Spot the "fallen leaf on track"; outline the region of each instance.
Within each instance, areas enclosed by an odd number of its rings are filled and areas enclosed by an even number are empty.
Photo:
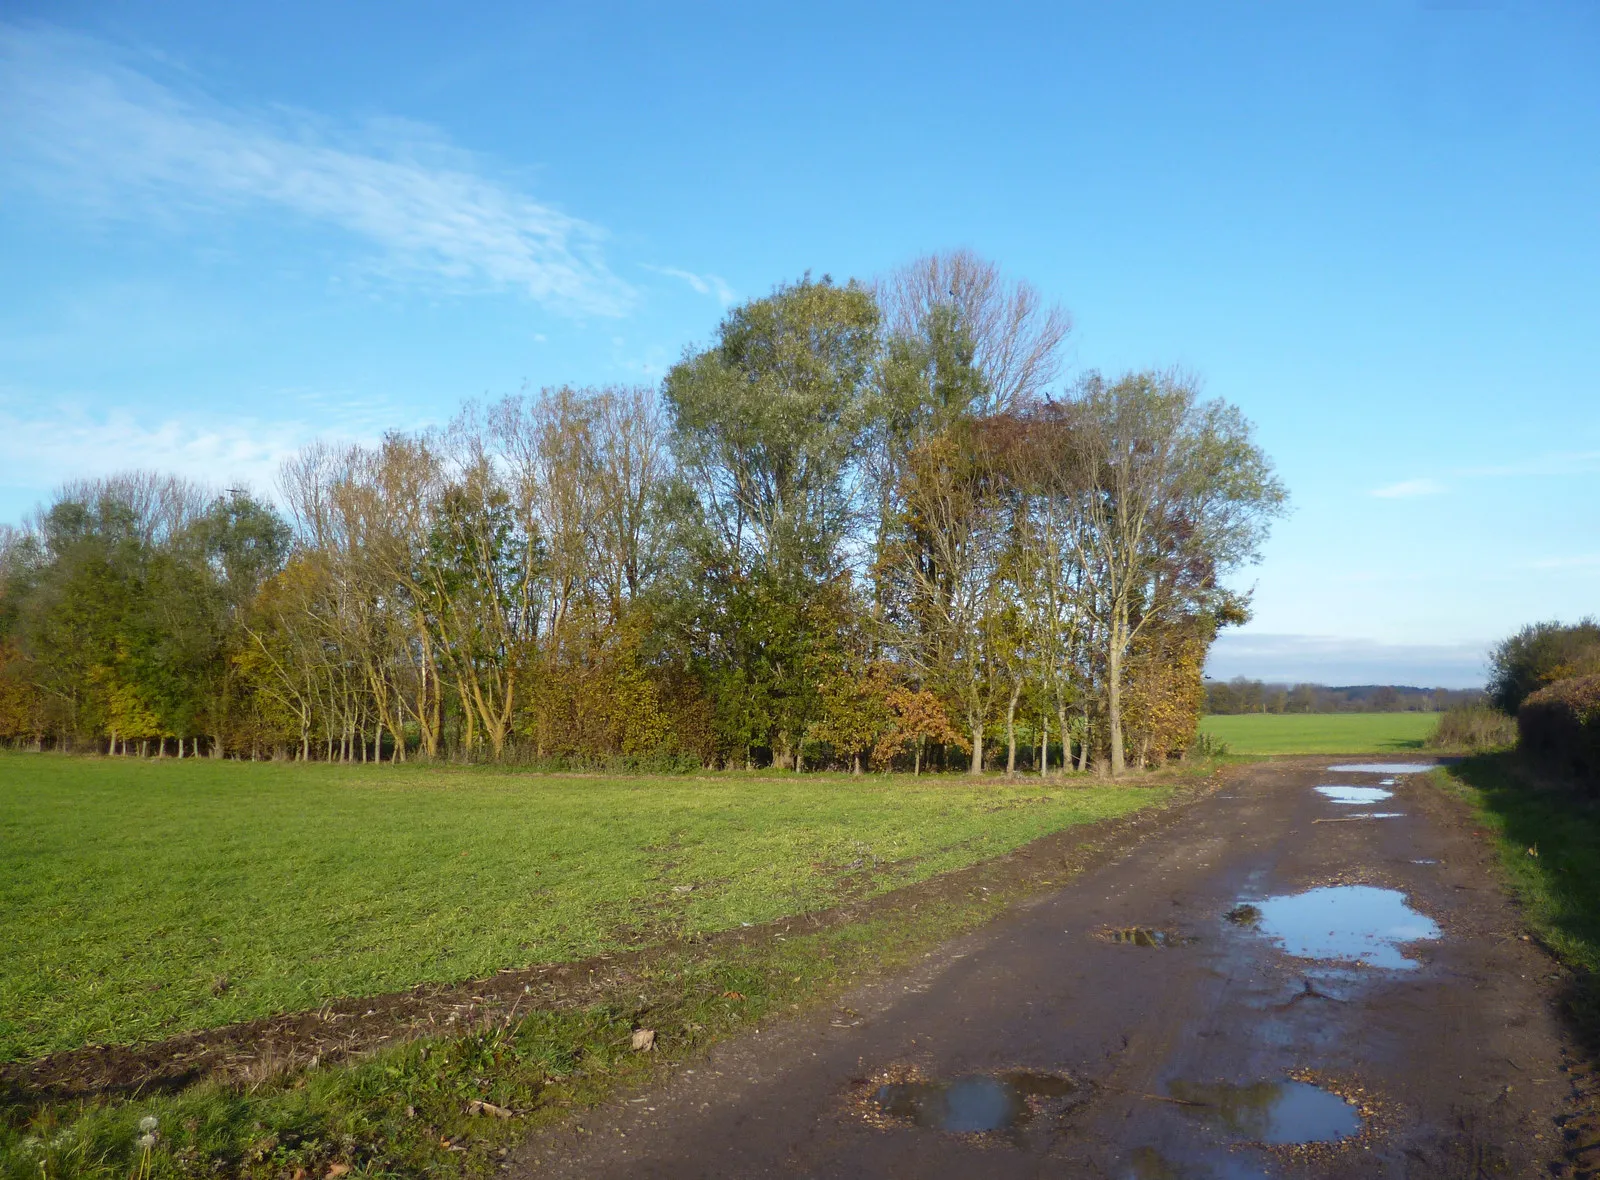
[[[656,1034],[653,1029],[639,1029],[632,1034],[632,1050],[644,1052],[653,1050],[655,1044]]]
[[[483,1100],[472,1100],[467,1107],[467,1113],[473,1115],[486,1115],[503,1119],[509,1119],[515,1116],[511,1110]]]
[[[746,998],[743,993],[733,990],[729,990],[722,993],[722,998],[734,1000],[743,1000]]]
[[[328,1169],[325,1175],[328,1180],[348,1174],[351,1169],[349,1165],[341,1163],[334,1163],[329,1165]]]

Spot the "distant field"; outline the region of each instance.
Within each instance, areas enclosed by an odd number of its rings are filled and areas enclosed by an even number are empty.
[[[1382,753],[1420,749],[1437,724],[1438,714],[1410,712],[1406,713],[1285,714],[1216,715],[1203,717],[1200,730],[1216,741],[1226,743],[1231,754]]]
[[[128,1042],[315,1006],[329,997],[379,994],[430,981],[455,981],[532,963],[570,960],[684,933],[755,923],[829,904],[846,892],[877,893],[995,855],[1069,825],[1124,813],[1166,797],[1166,790],[897,778],[790,775],[685,778],[553,777],[467,769],[115,760],[0,753],[0,947],[0,1060],[25,1059],[95,1041]]]

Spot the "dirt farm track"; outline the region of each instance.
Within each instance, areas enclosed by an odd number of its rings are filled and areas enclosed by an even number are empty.
[[[864,989],[825,1011],[750,1032],[646,1094],[631,1096],[527,1142],[510,1169],[521,1176],[644,1177],[734,1176],[1439,1177],[1587,1175],[1570,1132],[1582,1071],[1565,1043],[1556,1008],[1562,973],[1524,931],[1494,875],[1492,854],[1464,811],[1413,773],[1331,769],[1336,758],[1286,759],[1233,770],[1221,787],[1187,808],[1162,839],[1146,841],[930,956],[910,975]]]

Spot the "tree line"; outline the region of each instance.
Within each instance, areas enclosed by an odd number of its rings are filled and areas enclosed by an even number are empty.
[[[1217,628],[1244,620],[1248,605],[1223,579],[1254,558],[1286,495],[1241,413],[1177,371],[1061,379],[1067,314],[980,258],[961,252],[924,258],[873,284],[806,277],[728,311],[709,346],[688,350],[657,388],[549,388],[465,406],[446,429],[391,433],[374,446],[311,444],[283,466],[277,505],[244,489],[215,494],[177,478],[141,473],[69,483],[24,526],[0,532],[0,737],[17,744],[128,753],[351,760],[518,759],[565,765],[988,768],[1153,764],[1188,747],[1203,703],[1201,668]]]
[[[1435,688],[1395,685],[1327,686],[1309,682],[1290,684],[1248,679],[1241,676],[1225,681],[1207,681],[1205,688],[1205,711],[1212,714],[1277,713],[1398,712],[1440,712],[1477,703],[1484,698],[1483,690]]]

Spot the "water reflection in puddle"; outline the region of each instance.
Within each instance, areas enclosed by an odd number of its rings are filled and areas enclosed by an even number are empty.
[[[1119,944],[1148,948],[1163,948],[1183,945],[1188,941],[1167,930],[1145,927],[1129,927],[1125,928],[1109,928],[1100,932],[1100,937],[1106,941]]]
[[[1399,891],[1368,886],[1333,886],[1313,889],[1300,894],[1269,897],[1254,904],[1260,916],[1254,928],[1280,944],[1285,953],[1296,958],[1356,962],[1375,967],[1403,970],[1414,969],[1420,964],[1402,954],[1399,947],[1410,942],[1439,939],[1441,931],[1435,921],[1412,909]]]
[[[1330,771],[1340,773],[1362,773],[1388,775],[1401,775],[1426,772],[1435,768],[1433,763],[1356,763],[1331,766]]]
[[[1354,1106],[1336,1094],[1305,1082],[1285,1080],[1248,1085],[1173,1083],[1168,1087],[1171,1096],[1183,1103],[1185,1112],[1218,1126],[1243,1141],[1279,1146],[1334,1142],[1360,1132],[1361,1116]]]
[[[1077,1086],[1068,1078],[1049,1074],[1016,1073],[999,1076],[976,1075],[945,1082],[909,1082],[884,1084],[874,1095],[877,1105],[888,1115],[912,1120],[917,1126],[957,1133],[979,1133],[1003,1130],[1022,1122],[1029,1112],[1028,1098],[1059,1098],[1072,1094]]]
[[[1393,797],[1392,791],[1375,787],[1366,787],[1324,785],[1315,787],[1315,791],[1335,803],[1344,804],[1368,804],[1378,802]]]

